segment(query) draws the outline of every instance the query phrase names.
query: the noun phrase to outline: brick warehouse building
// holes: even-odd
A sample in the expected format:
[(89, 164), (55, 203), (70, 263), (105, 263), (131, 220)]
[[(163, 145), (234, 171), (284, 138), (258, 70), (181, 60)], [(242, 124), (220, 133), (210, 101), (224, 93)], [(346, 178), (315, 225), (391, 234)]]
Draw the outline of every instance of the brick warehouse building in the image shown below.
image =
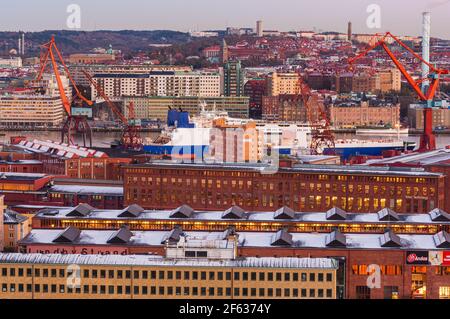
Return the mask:
[[(343, 278), (343, 297), (353, 299), (391, 299), (396, 292), (401, 299), (417, 298), (450, 299), (450, 242), (446, 241), (443, 245), (433, 239), (445, 235), (448, 239), (448, 233), (439, 233), (435, 235), (397, 235), (392, 233), (378, 234), (341, 234), (327, 233), (321, 234), (299, 233), (287, 234), (287, 241), (277, 243), (274, 238), (285, 237), (274, 232), (238, 232), (239, 239), (238, 256), (243, 257), (332, 257), (340, 260), (340, 268), (345, 274)], [(170, 238), (175, 244), (180, 238), (175, 229), (171, 231), (133, 231), (128, 239), (118, 242), (113, 240), (120, 231), (92, 230), (81, 230), (75, 239), (59, 240), (62, 234), (74, 230), (70, 228), (63, 231), (50, 229), (36, 229), (20, 242), (20, 251), (28, 253), (42, 253), (122, 255), (134, 254), (157, 255), (165, 255), (165, 241)], [(372, 264), (379, 265), (381, 274), (381, 288), (369, 289), (366, 284), (369, 273), (368, 266)], [(183, 232), (189, 238), (212, 240), (222, 239), (224, 232)], [(441, 253), (441, 261), (437, 264), (431, 264), (432, 257)], [(421, 262), (419, 258), (410, 259), (413, 254), (422, 258), (426, 258), (426, 262)], [(339, 237), (343, 242), (330, 240), (334, 236)], [(387, 242), (381, 241), (385, 237), (389, 238)]]
[[(375, 212), (385, 207), (390, 208), (399, 213), (425, 213), (437, 207), (444, 208), (444, 174), (427, 172), (421, 169), (373, 167), (348, 167), (329, 165), (308, 165), (288, 163), (287, 167), (280, 167), (275, 174), (261, 174), (270, 167), (264, 164), (175, 164), (171, 162), (156, 161), (148, 164), (129, 165), (124, 167), (124, 205), (137, 204), (147, 209), (172, 209), (185, 204), (199, 210), (224, 210), (233, 205), (237, 205), (248, 211), (266, 211), (284, 206), (288, 206), (297, 211), (307, 212), (316, 211), (325, 211), (335, 206), (346, 211), (359, 212)], [(285, 166), (286, 163), (280, 162), (280, 166)]]
[[(239, 256), (266, 257), (334, 257), (340, 261), (340, 268), (345, 274), (341, 279), (343, 298), (392, 298), (395, 293), (401, 298), (450, 298), (450, 238), (448, 234), (450, 223), (450, 215), (436, 208), (428, 214), (398, 214), (388, 209), (384, 209), (376, 213), (347, 213), (335, 208), (323, 213), (298, 213), (285, 206), (277, 211), (247, 212), (238, 207), (216, 212), (195, 211), (186, 205), (167, 211), (146, 211), (136, 205), (120, 210), (99, 210), (83, 205), (77, 207), (43, 208), (33, 217), (33, 231), (19, 243), (21, 252), (34, 253), (128, 254), (165, 255), (165, 241), (178, 242), (183, 234), (192, 238), (203, 238), (207, 240), (221, 239), (233, 233), (238, 235), (238, 252)], [(367, 267), (372, 264), (380, 265), (382, 288), (367, 290), (366, 283), (368, 272)], [(412, 254), (427, 259), (427, 263), (407, 258)], [(442, 255), (436, 262), (436, 254)]]

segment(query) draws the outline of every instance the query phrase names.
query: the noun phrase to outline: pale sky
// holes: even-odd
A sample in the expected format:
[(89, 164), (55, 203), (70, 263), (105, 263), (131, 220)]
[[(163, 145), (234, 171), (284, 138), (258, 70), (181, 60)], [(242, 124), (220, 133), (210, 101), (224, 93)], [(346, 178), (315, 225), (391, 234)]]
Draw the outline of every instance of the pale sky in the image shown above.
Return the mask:
[[(0, 0), (0, 31), (34, 31), (67, 29), (66, 22), (68, 15), (66, 11), (68, 4), (78, 4), (81, 9), (81, 30), (119, 30), (124, 29), (147, 30), (166, 29), (184, 31), (214, 29), (224, 29), (228, 26), (243, 27), (255, 27), (256, 20), (264, 20), (264, 29), (273, 29), (282, 31), (301, 30), (317, 30), (346, 32), (347, 22), (352, 20), (354, 33), (371, 33), (389, 31), (399, 35), (421, 35), (421, 11), (428, 10), (432, 12), (432, 36), (450, 39), (450, 0), (270, 0), (103, 0)], [(381, 29), (369, 29), (366, 25), (366, 20), (369, 15), (366, 11), (369, 4), (378, 4), (381, 9)]]

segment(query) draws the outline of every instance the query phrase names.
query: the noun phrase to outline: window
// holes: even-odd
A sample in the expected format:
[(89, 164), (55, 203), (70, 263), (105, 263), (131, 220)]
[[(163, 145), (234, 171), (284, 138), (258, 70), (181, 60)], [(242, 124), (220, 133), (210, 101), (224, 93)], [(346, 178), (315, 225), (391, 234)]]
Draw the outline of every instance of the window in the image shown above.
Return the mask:
[(209, 272), (209, 280), (215, 280), (215, 272)]
[(125, 294), (130, 295), (131, 293), (131, 286), (125, 286)]
[(314, 298), (315, 296), (315, 289), (309, 289), (309, 296), (310, 298)]
[(275, 292), (276, 290), (276, 297), (281, 297), (281, 288), (276, 288)]
[(226, 280), (231, 280), (231, 272), (226, 272)]
[(299, 274), (297, 273), (293, 273), (293, 281), (298, 281), (299, 279)]
[(206, 280), (207, 276), (206, 277), (206, 272), (202, 271), (201, 274), (201, 280)]
[[(83, 288), (83, 292), (84, 294), (88, 294), (89, 292), (89, 286), (88, 285), (84, 285)], [(55, 293), (56, 291), (56, 284), (55, 286)]]
[(332, 280), (332, 273), (327, 273), (326, 276), (326, 280), (327, 282), (331, 282)]
[(290, 281), (290, 273), (285, 273), (284, 276), (284, 281)]
[(251, 279), (252, 281), (256, 281), (257, 276), (256, 272), (251, 272)]
[(89, 270), (84, 270), (83, 273), (84, 278), (89, 278)]
[(65, 276), (65, 270), (63, 269), (59, 269), (59, 277), (64, 278)]
[(142, 271), (142, 279), (148, 279), (148, 271)]
[(114, 294), (114, 286), (108, 286), (108, 294)]
[(123, 294), (123, 287), (121, 286), (117, 286), (117, 294)]
[(51, 277), (56, 277), (57, 275), (57, 270), (55, 269), (51, 269)]
[(18, 275), (19, 277), (23, 277), (24, 272), (23, 268), (19, 268), (18, 271)]
[(267, 293), (268, 296), (271, 297), (273, 296), (273, 288), (268, 288)]
[(242, 275), (242, 280), (244, 281), (248, 281), (248, 272), (243, 272)]
[(265, 281), (265, 273), (261, 272), (259, 274), (259, 281)]
[(139, 294), (139, 286), (134, 286), (133, 289), (133, 293), (135, 294)]
[(126, 275), (126, 279), (130, 279), (131, 277), (131, 271), (127, 270), (125, 273)]
[(323, 298), (324, 296), (324, 290), (322, 289), (318, 289), (318, 296), (319, 298)]
[(235, 272), (234, 275), (234, 280), (241, 280), (239, 279), (240, 277), (239, 272)]
[(326, 292), (326, 297), (328, 298), (332, 298), (332, 289), (327, 289)]
[(319, 282), (323, 282), (324, 280), (324, 274), (323, 273), (319, 273), (318, 276), (318, 280)]
[(307, 274), (305, 273), (301, 273), (301, 280), (302, 282), (306, 282), (307, 280)]
[(239, 296), (239, 288), (234, 288), (234, 296)]
[(159, 279), (164, 279), (165, 275), (164, 277), (164, 271), (159, 271)]
[(370, 299), (370, 288), (366, 286), (356, 286), (356, 299)]
[(397, 297), (398, 297), (398, 286), (385, 286), (384, 289), (384, 299), (393, 299)]
[(284, 291), (284, 296), (286, 297), (290, 297), (290, 289), (289, 288), (285, 288)]
[(156, 279), (156, 271), (151, 271), (150, 274), (150, 278), (152, 279)]
[(310, 273), (309, 276), (309, 281), (314, 282), (315, 280), (315, 273)]
[(276, 281), (281, 281), (282, 279), (282, 274), (279, 272), (277, 272), (276, 275)]
[(108, 273), (108, 278), (112, 279), (113, 277), (114, 279), (114, 270), (109, 270)]
[(97, 270), (92, 270), (92, 278), (97, 278), (98, 277), (98, 273)]
[(173, 280), (173, 272), (172, 271), (168, 271), (167, 274), (167, 279), (171, 280), (172, 278)]

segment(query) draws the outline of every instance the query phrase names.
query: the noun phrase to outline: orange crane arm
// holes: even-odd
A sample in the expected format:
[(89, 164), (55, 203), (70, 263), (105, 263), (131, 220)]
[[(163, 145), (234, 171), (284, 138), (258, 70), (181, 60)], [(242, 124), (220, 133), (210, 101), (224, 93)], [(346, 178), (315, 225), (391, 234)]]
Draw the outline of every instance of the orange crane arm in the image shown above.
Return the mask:
[(121, 122), (125, 125), (127, 125), (128, 121), (116, 105), (109, 98), (105, 93), (98, 83), (95, 81), (89, 73), (83, 70), (82, 71), (82, 72), (88, 80), (94, 87), (100, 96), (104, 99), (107, 104), (116, 115), (120, 118)]
[[(437, 89), (439, 83), (439, 79), (437, 78), (432, 81), (429, 89), (427, 93), (422, 92), (421, 88), (419, 86), (420, 82), (424, 81), (424, 79), (418, 80), (420, 81), (415, 81), (405, 68), (400, 62), (389, 48), (385, 40), (388, 36), (395, 40), (398, 44), (404, 48), (416, 58), (422, 62), (428, 65), (432, 71), (438, 74), (448, 74), (450, 70), (444, 70), (438, 69), (433, 65), (425, 60), (395, 36), (388, 31), (378, 42), (356, 56), (347, 60), (351, 64), (357, 60), (366, 55), (371, 51), (380, 46), (381, 46), (391, 59), (410, 85), (418, 95), (421, 100), (426, 101), (432, 100), (434, 96)], [(374, 37), (379, 37), (379, 35), (375, 35)]]
[(56, 78), (59, 91), (60, 95), (64, 108), (69, 116), (71, 115), (71, 106), (67, 97), (64, 86), (63, 86), (61, 78), (59, 72), (52, 50), (49, 50), (49, 53), (54, 72)]

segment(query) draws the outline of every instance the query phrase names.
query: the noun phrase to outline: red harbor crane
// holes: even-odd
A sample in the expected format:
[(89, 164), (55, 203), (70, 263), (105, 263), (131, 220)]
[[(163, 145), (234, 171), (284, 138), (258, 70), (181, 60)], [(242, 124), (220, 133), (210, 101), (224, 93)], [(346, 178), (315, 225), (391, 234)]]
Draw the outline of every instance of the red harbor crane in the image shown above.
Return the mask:
[(310, 88), (302, 79), (302, 78), (299, 72), (299, 80), (298, 82), (301, 99), (306, 110), (306, 114), (308, 122), (311, 128), (311, 137), (310, 150), (312, 155), (316, 155), (323, 154), (324, 150), (326, 149), (333, 150), (329, 153), (334, 153), (335, 145), (335, 139), (331, 127), (329, 116), (325, 108), (325, 104), (321, 108), (318, 99), (318, 95), (312, 93)]
[(89, 147), (92, 147), (92, 132), (87, 120), (86, 116), (76, 115), (72, 115), (71, 103), (68, 98), (61, 77), (57, 62), (58, 59), (63, 68), (75, 91), (75, 96), (81, 99), (81, 103), (84, 102), (91, 107), (94, 103), (83, 96), (79, 90), (72, 77), (65, 63), (61, 53), (57, 47), (55, 41), (54, 36), (52, 36), (50, 41), (41, 46), (40, 69), (36, 81), (40, 81), (41, 80), (49, 62), (50, 62), (57, 82), (58, 88), (62, 103), (67, 115), (67, 118), (63, 126), (61, 133), (61, 143), (66, 142), (70, 145), (74, 145), (74, 133), (82, 135), (84, 145), (85, 147), (87, 138), (89, 142)]
[[(381, 47), (388, 55), (395, 65), (406, 79), (409, 84), (417, 94), (423, 107), (424, 129), (420, 139), (420, 145), (418, 151), (423, 152), (436, 149), (436, 141), (432, 126), (432, 109), (437, 106), (435, 102), (435, 96), (439, 86), (441, 75), (449, 74), (449, 70), (439, 69), (429, 62), (424, 60), (420, 55), (410, 48), (398, 38), (389, 32), (383, 35), (377, 34), (374, 37), (375, 43), (365, 50), (354, 57), (349, 59), (349, 64), (353, 65), (354, 62), (363, 57), (376, 48)], [(389, 48), (386, 40), (391, 38), (410, 53), (416, 59), (427, 65), (431, 69), (427, 77), (416, 80), (412, 76)], [(428, 80), (431, 83), (423, 90), (421, 89), (420, 84)]]
[(119, 119), (123, 126), (123, 133), (121, 139), (121, 146), (126, 149), (131, 150), (138, 151), (142, 150), (143, 146), (143, 141), (140, 134), (141, 130), (141, 127), (136, 118), (135, 113), (133, 101), (127, 106), (129, 115), (129, 119), (127, 119), (120, 110), (118, 106), (107, 96), (103, 89), (92, 77), (89, 73), (83, 70), (82, 72), (97, 92), (99, 96), (103, 98), (105, 102), (108, 106)]

